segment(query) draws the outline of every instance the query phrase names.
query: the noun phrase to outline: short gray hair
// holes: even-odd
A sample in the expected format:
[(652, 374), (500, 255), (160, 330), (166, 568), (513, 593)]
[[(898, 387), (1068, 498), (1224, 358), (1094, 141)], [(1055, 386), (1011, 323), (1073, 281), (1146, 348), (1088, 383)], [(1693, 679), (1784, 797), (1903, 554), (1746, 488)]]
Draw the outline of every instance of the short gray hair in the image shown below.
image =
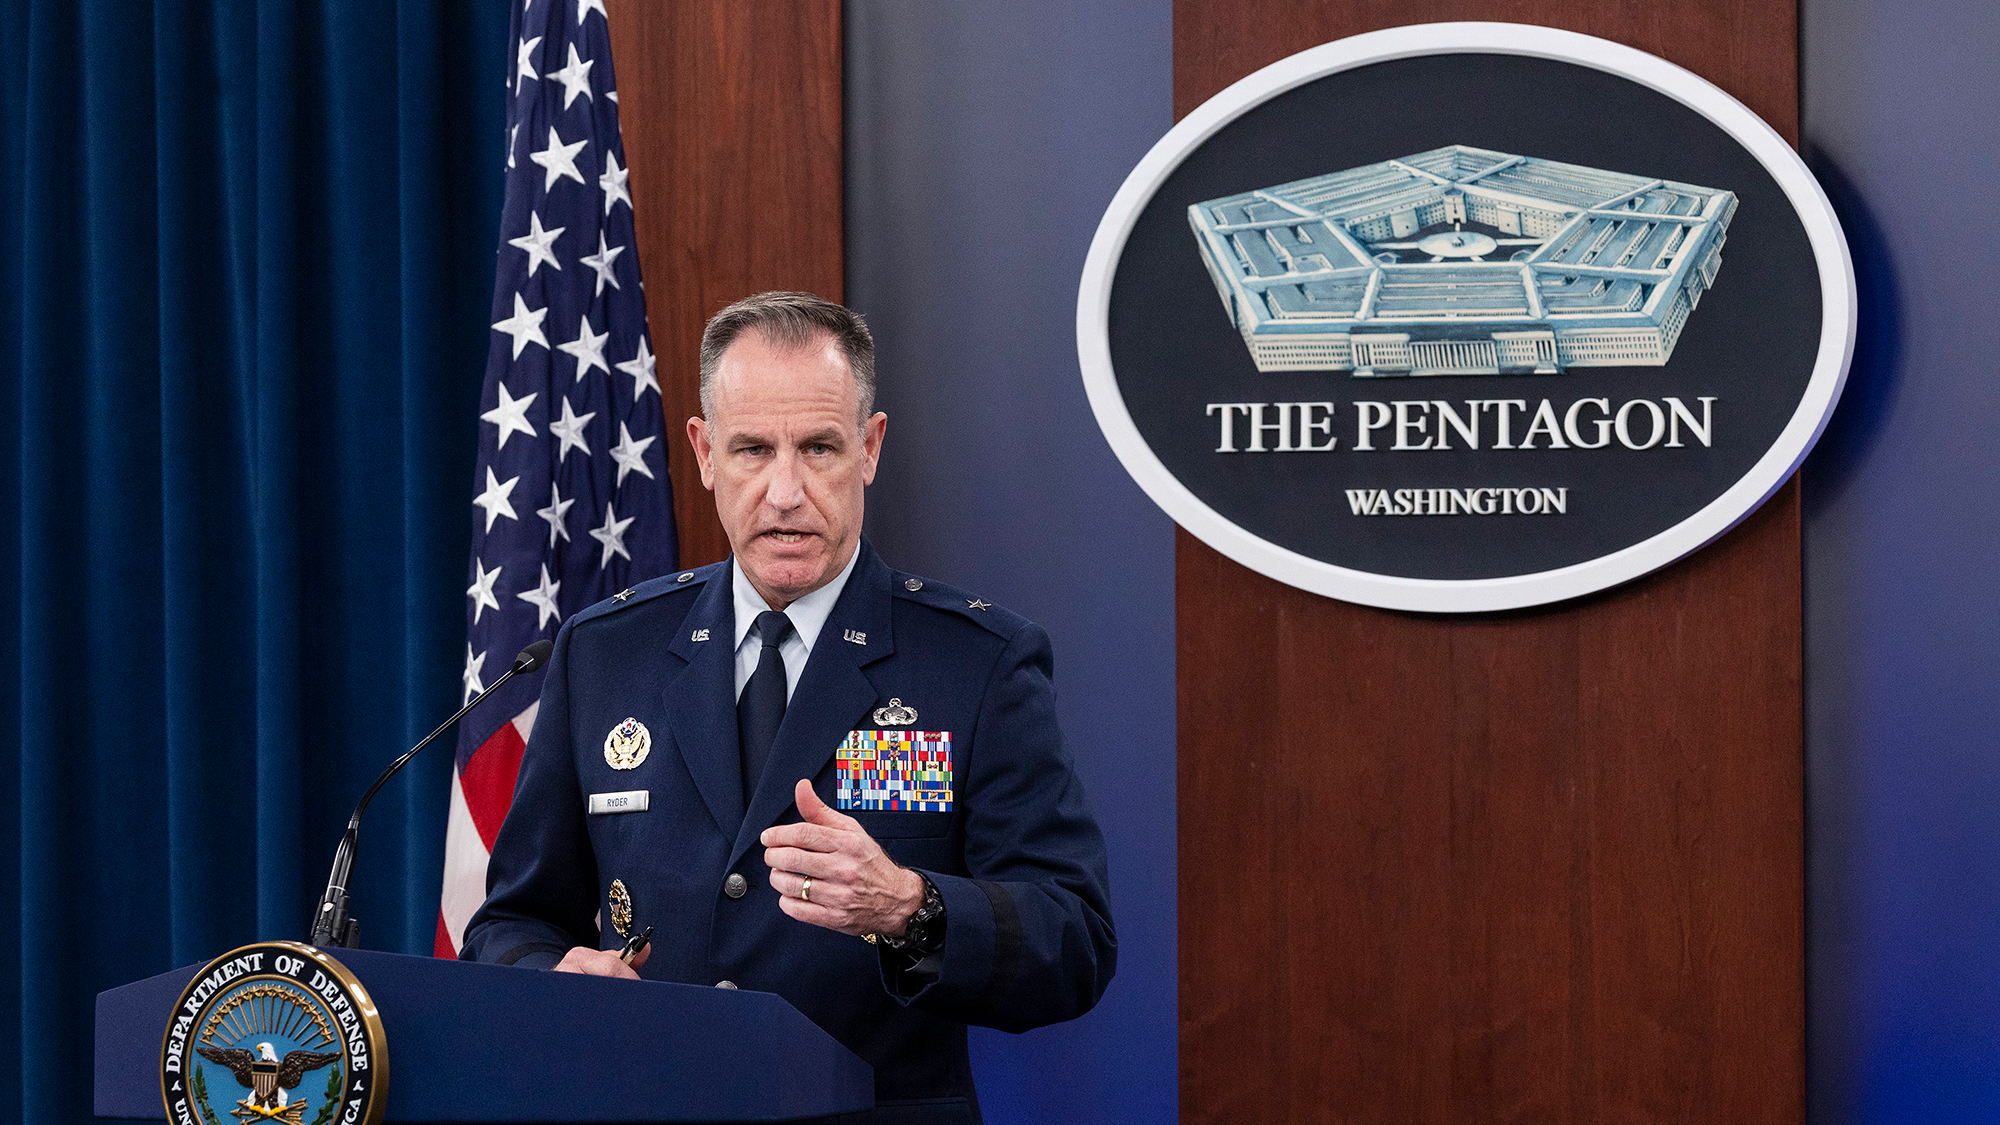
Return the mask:
[(873, 412), (876, 385), (874, 342), (864, 318), (843, 306), (806, 292), (769, 291), (736, 301), (713, 316), (704, 327), (699, 354), (699, 396), (704, 418), (713, 421), (713, 387), (724, 352), (746, 332), (755, 330), (780, 348), (805, 348), (829, 336), (842, 351), (855, 381), (859, 402), (859, 421), (865, 422)]

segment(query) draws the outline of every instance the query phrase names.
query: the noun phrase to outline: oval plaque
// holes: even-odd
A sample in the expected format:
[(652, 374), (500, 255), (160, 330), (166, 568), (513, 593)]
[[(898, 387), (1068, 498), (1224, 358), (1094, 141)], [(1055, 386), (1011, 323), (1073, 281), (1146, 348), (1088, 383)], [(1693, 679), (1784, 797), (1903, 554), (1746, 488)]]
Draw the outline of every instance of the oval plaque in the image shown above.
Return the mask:
[(1815, 443), (1839, 397), (1853, 347), (1857, 296), (1846, 243), (1825, 194), (1788, 144), (1750, 110), (1704, 79), (1652, 55), (1590, 36), (1518, 24), (1451, 23), (1388, 29), (1316, 47), (1257, 71), (1188, 114), (1139, 163), (1109, 206), (1088, 254), (1078, 300), (1079, 360), (1094, 413), (1114, 452), (1147, 494), (1193, 535), (1241, 564), (1302, 589), (1375, 607), (1438, 612), (1498, 611), (1565, 600), (1631, 580), (1695, 551), (1741, 521), (1784, 483)]

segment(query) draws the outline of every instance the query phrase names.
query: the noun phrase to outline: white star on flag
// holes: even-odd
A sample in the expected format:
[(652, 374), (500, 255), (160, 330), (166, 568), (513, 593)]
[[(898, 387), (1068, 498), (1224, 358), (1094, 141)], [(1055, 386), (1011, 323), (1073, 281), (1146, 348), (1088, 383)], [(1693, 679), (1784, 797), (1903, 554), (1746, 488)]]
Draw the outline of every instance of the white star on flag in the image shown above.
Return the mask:
[(560, 621), (560, 612), (556, 601), (561, 585), (561, 581), (552, 581), (545, 563), (541, 567), (540, 582), (537, 588), (518, 592), (516, 597), (538, 607), (538, 629), (546, 628), (549, 618), (553, 617)]
[(604, 233), (599, 230), (599, 248), (596, 254), (582, 257), (579, 262), (592, 270), (596, 273), (595, 295), (601, 296), (607, 281), (614, 289), (621, 288), (616, 277), (613, 262), (626, 248), (625, 246), (607, 247)]
[(555, 458), (560, 462), (573, 449), (579, 449), (587, 456), (592, 453), (582, 432), (588, 422), (596, 416), (596, 412), (589, 412), (579, 416), (574, 414), (569, 398), (565, 396), (562, 401), (562, 419), (548, 423), (549, 432), (559, 439), (560, 446)]
[(604, 545), (600, 563), (600, 569), (608, 564), (614, 553), (629, 559), (630, 555), (623, 541), (626, 529), (637, 517), (629, 517), (623, 520), (616, 519), (614, 504), (608, 501), (606, 505), (604, 526), (590, 530), (589, 535)]
[(497, 567), (490, 571), (485, 570), (482, 560), (475, 560), (476, 572), (474, 583), (465, 592), (473, 600), (474, 621), (477, 622), (484, 608), (500, 609), (499, 604), (494, 594), (493, 588), (504, 567)]
[(632, 376), (635, 382), (633, 392), (635, 402), (643, 397), (643, 389), (651, 389), (657, 397), (659, 389), (655, 372), (656, 360), (650, 351), (646, 338), (641, 336), (634, 359), (619, 362), (616, 366), (618, 370)]
[(516, 292), (514, 299), (514, 316), (495, 323), (491, 327), (513, 337), (513, 358), (518, 359), (528, 343), (535, 343), (547, 350), (548, 342), (540, 326), (547, 312), (547, 308), (529, 310), (520, 292)]
[(487, 478), (486, 490), (474, 498), (473, 503), (486, 511), (486, 531), (490, 533), (496, 519), (501, 516), (513, 520), (518, 518), (508, 498), (520, 478), (516, 476), (503, 483), (498, 481), (490, 466), (486, 470)]
[(602, 334), (593, 334), (590, 330), (588, 314), (579, 317), (578, 337), (570, 342), (559, 344), (556, 349), (577, 358), (575, 381), (580, 381), (591, 368), (595, 367), (610, 375), (610, 369), (606, 364), (603, 354), (606, 343), (610, 337), (609, 331)]
[(636, 471), (650, 479), (654, 475), (645, 463), (643, 453), (656, 439), (651, 436), (635, 441), (625, 423), (620, 422), (620, 442), (608, 452), (618, 466), (616, 484), (622, 485), (629, 472)]
[(591, 99), (589, 72), (595, 60), (580, 60), (575, 44), (571, 42), (568, 46), (568, 63), (563, 69), (549, 72), (548, 77), (559, 81), (564, 87), (563, 109), (567, 110), (579, 94)]
[(520, 399), (513, 398), (504, 384), (497, 385), (500, 402), (495, 408), (481, 414), (481, 420), (495, 424), (498, 428), (497, 448), (504, 448), (509, 435), (514, 432), (524, 433), (531, 438), (537, 436), (534, 428), (525, 418), (526, 412), (538, 396), (538, 392), (531, 393)]
[(549, 192), (560, 178), (567, 177), (582, 185), (585, 181), (575, 162), (575, 155), (588, 144), (588, 138), (566, 145), (562, 141), (555, 127), (549, 126), (549, 148), (529, 154), (531, 160), (546, 170), (544, 192)]
[(555, 239), (568, 228), (558, 227), (547, 230), (543, 228), (539, 214), (531, 212), (531, 229), (529, 235), (509, 240), (509, 245), (522, 249), (528, 253), (528, 276), (533, 277), (540, 263), (545, 262), (558, 271), (562, 268), (559, 261), (550, 248)]
[(608, 15), (603, 5), (603, 0), (579, 0), (577, 11), (577, 23), (579, 27), (583, 24), (586, 15), (593, 10), (608, 20)]
[(627, 186), (629, 171), (620, 167), (615, 153), (607, 152), (605, 156), (605, 171), (599, 178), (598, 183), (604, 194), (604, 214), (609, 215), (615, 201), (623, 201), (630, 210), (632, 203)]
[(531, 57), (543, 37), (537, 37), (520, 42), (518, 52), (516, 91), (517, 97), (525, 80), (537, 79), (539, 76), (535, 71)]
[(466, 661), (462, 676), (464, 687), (462, 698), (462, 705), (469, 702), (476, 695), (484, 691), (484, 686), (481, 680), (481, 670), (487, 654), (481, 653), (475, 656), (469, 642), (466, 651)]
[(537, 510), (537, 515), (550, 524), (549, 548), (554, 549), (558, 537), (565, 541), (570, 540), (565, 524), (566, 511), (575, 503), (575, 499), (565, 500), (560, 496), (559, 482), (551, 481), (551, 500), (549, 506)]

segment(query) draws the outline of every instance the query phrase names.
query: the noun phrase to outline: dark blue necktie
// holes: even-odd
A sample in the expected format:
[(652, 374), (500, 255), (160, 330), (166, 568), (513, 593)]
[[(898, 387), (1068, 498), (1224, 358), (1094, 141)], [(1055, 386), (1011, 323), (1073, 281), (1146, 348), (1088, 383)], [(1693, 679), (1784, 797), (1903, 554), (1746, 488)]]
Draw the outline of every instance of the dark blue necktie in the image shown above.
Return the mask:
[(758, 615), (755, 626), (762, 645), (755, 669), (738, 701), (739, 744), (744, 798), (747, 807), (761, 778), (787, 705), (787, 677), (779, 646), (793, 628), (788, 615), (778, 611), (764, 611)]

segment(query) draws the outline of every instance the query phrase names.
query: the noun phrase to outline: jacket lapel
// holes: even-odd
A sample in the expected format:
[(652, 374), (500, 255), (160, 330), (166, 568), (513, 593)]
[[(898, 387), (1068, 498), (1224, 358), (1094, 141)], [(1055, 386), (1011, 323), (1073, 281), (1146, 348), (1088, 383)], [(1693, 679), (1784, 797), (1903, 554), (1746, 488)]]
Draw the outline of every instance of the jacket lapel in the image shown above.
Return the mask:
[(892, 654), (890, 571), (863, 538), (856, 567), (814, 643), (811, 655), (789, 702), (764, 773), (751, 800), (728, 864), (731, 868), (754, 845), (763, 829), (773, 824), (793, 805), (796, 781), (815, 777), (850, 730), (861, 724), (879, 695), (861, 667)]
[[(664, 690), (664, 711), (673, 732), (673, 742), (723, 837), (732, 838), (740, 830), (744, 808), (739, 763), (734, 693), (734, 612), (729, 569), (725, 568), (705, 585), (670, 646), (670, 651), (689, 663)], [(713, 640), (692, 641), (698, 630), (706, 629)]]

